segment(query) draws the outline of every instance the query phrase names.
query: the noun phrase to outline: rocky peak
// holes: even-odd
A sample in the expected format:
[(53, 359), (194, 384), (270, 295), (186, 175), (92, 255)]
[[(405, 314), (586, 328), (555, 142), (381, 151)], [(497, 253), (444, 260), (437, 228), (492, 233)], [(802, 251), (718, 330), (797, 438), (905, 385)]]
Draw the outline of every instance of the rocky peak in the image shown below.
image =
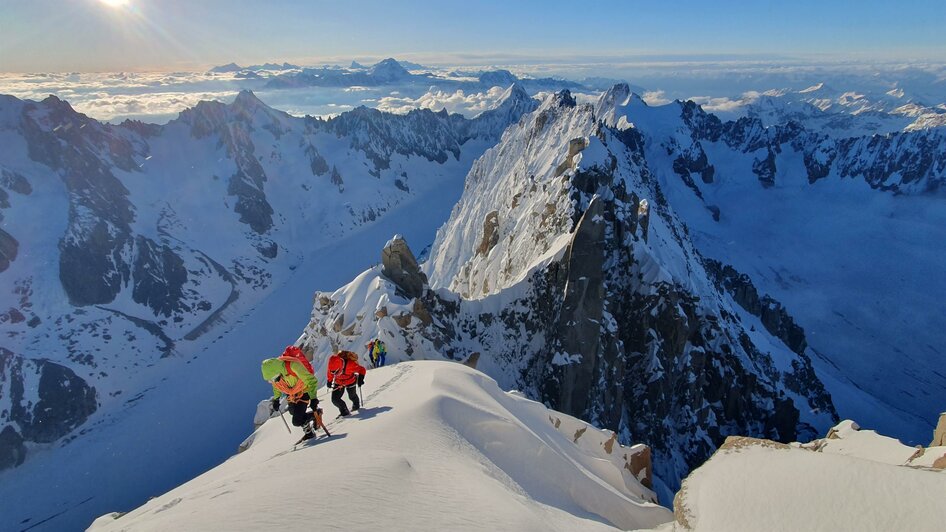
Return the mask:
[(382, 275), (394, 282), (398, 290), (405, 298), (418, 298), (422, 296), (427, 285), (427, 277), (421, 270), (405, 239), (400, 235), (395, 235), (384, 247), (381, 254), (382, 262)]
[(575, 107), (577, 104), (577, 102), (568, 89), (564, 89), (554, 95), (553, 101), (560, 107)]
[(596, 105), (596, 111), (608, 110), (608, 108), (627, 105), (629, 98), (632, 94), (630, 87), (627, 83), (617, 83), (600, 96)]
[(239, 92), (231, 106), (231, 108), (235, 110), (252, 114), (256, 109), (261, 108), (270, 109), (250, 90), (244, 89)]
[(940, 446), (946, 446), (946, 412), (941, 413), (936, 427), (934, 431), (934, 437), (929, 447)]
[(522, 85), (518, 83), (514, 82), (507, 88), (494, 105), (494, 109), (511, 107), (521, 105), (522, 102), (532, 102), (534, 101)]
[(518, 83), (518, 78), (508, 70), (500, 69), (481, 73), (478, 79), (482, 84), (492, 86), (509, 86), (509, 85)]
[(380, 81), (395, 81), (407, 78), (411, 76), (410, 72), (405, 69), (398, 61), (392, 58), (387, 58), (372, 66), (369, 71), (370, 75)]
[(227, 73), (238, 72), (244, 68), (232, 62), (225, 65), (216, 66), (211, 68), (209, 72), (214, 73)]

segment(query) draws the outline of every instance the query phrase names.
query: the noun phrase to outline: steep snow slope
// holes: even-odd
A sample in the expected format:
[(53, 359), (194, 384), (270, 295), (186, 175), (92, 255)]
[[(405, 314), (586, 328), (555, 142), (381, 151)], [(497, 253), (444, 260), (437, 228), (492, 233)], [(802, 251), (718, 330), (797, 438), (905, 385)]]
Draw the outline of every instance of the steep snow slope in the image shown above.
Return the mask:
[[(946, 447), (929, 448), (923, 453), (870, 431), (858, 432), (856, 424), (847, 420), (833, 429), (827, 438), (804, 445), (784, 445), (769, 441), (733, 437), (706, 463), (687, 478), (675, 502), (675, 523), (660, 530), (750, 531), (755, 530), (908, 530), (921, 532), (941, 530), (946, 518), (946, 505), (941, 504), (946, 496)], [(938, 468), (931, 468), (933, 456), (943, 461)]]
[(630, 473), (630, 450), (614, 444), (611, 435), (510, 392), (504, 393), (487, 376), (459, 364), (433, 361), (405, 363), (369, 371), (363, 391), (367, 406), (355, 417), (328, 424), (333, 436), (293, 450), (291, 444), (302, 433), (298, 429), (290, 436), (279, 419), (272, 418), (251, 436), (247, 449), (214, 469), (120, 517), (109, 515), (98, 519), (90, 530), (249, 530), (312, 527), (327, 530), (604, 530), (649, 528), (672, 519), (669, 511), (651, 502), (653, 494)]

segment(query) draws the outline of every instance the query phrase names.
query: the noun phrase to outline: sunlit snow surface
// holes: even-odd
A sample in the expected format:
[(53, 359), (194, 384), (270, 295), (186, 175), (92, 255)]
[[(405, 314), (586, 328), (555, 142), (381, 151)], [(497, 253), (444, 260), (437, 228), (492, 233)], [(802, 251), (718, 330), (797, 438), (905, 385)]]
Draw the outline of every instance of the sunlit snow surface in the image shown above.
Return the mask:
[(870, 431), (857, 431), (854, 423), (846, 420), (833, 429), (834, 436), (805, 445), (776, 446), (762, 441), (744, 441), (725, 446), (686, 480), (676, 502), (676, 522), (663, 530), (787, 531), (844, 530), (874, 531), (897, 530), (922, 532), (942, 530), (946, 519), (946, 472), (928, 468), (934, 458), (946, 456), (946, 446), (925, 449), (922, 457), (910, 460), (918, 451)]
[[(627, 449), (615, 444), (606, 452), (604, 443), (611, 435), (514, 393), (501, 391), (492, 379), (470, 368), (451, 362), (424, 361), (402, 363), (369, 371), (363, 391), (366, 407), (354, 417), (328, 423), (333, 436), (293, 450), (293, 442), (302, 435), (298, 428), (290, 435), (280, 420), (273, 417), (254, 434), (247, 450), (212, 470), (115, 520), (109, 515), (98, 520), (91, 530), (260, 530), (309, 528), (323, 530), (604, 530), (649, 528), (671, 520), (669, 510), (644, 500), (653, 496), (622, 465)], [(327, 417), (334, 417), (335, 407), (325, 406)]]

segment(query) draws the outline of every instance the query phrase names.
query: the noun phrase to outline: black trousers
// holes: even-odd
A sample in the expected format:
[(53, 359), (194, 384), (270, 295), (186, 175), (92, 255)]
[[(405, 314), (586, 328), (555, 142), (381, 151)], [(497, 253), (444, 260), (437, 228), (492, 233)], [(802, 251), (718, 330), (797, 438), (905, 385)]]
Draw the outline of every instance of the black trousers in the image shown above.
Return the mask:
[(313, 420), (313, 414), (306, 411), (310, 400), (308, 394), (304, 394), (300, 402), (289, 402), (287, 410), (292, 416), (292, 423), (294, 426), (301, 427), (305, 425), (308, 421)]
[(332, 403), (336, 406), (342, 415), (349, 415), (350, 411), (345, 403), (342, 399), (343, 393), (347, 390), (349, 398), (352, 403), (352, 410), (358, 410), (360, 407), (360, 403), (356, 387), (356, 383), (343, 388), (339, 387), (334, 389), (331, 396)]

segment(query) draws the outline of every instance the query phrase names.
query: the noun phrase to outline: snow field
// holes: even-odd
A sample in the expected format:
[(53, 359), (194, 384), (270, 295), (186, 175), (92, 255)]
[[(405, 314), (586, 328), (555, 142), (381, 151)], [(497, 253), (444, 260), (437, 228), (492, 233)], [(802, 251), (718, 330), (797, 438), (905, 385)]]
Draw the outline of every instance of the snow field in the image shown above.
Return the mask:
[(825, 452), (814, 452), (797, 448), (778, 448), (759, 443), (745, 447), (721, 450), (688, 477), (678, 497), (677, 521), (672, 529), (684, 529), (681, 518), (694, 530), (757, 531), (761, 530), (830, 531), (847, 530), (870, 531), (908, 530), (917, 532), (942, 530), (946, 519), (946, 474), (898, 466)]
[[(605, 530), (651, 527), (670, 521), (670, 511), (640, 498), (651, 493), (604, 454), (582, 449), (554, 427), (549, 416), (563, 417), (595, 433), (594, 429), (514, 393), (503, 393), (489, 377), (454, 362), (423, 361), (398, 364), (369, 371), (363, 391), (367, 406), (355, 417), (329, 423), (334, 437), (292, 450), (292, 444), (302, 434), (298, 428), (290, 436), (279, 419), (270, 419), (254, 435), (248, 449), (210, 471), (115, 520), (110, 515), (99, 518), (90, 530), (251, 530), (296, 527), (305, 522), (323, 530)], [(334, 413), (334, 406), (324, 407), (328, 418)]]

